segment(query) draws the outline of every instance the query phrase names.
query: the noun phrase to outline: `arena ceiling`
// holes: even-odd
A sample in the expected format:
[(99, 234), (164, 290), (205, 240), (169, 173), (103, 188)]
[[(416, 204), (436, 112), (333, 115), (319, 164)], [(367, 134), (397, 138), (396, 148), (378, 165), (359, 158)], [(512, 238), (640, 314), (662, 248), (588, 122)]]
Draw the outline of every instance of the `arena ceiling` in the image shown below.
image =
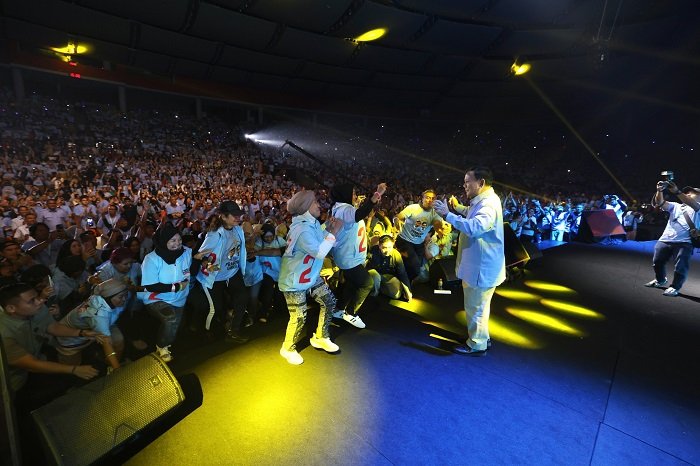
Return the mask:
[[(552, 102), (569, 109), (595, 107), (594, 103), (623, 99), (665, 107), (695, 107), (699, 100), (694, 84), (698, 77), (698, 23), (700, 8), (696, 0), (220, 0), (23, 0), (2, 0), (3, 37), (26, 52), (33, 47), (55, 47), (73, 40), (89, 47), (83, 59), (101, 64), (105, 62), (158, 76), (193, 78), (208, 83), (225, 83), (235, 88), (277, 95), (281, 106), (288, 97), (327, 104), (327, 110), (386, 108), (411, 116), (459, 115), (463, 113), (511, 114), (534, 108), (549, 110), (531, 82)], [(510, 68), (515, 58), (533, 65), (525, 79), (511, 75)], [(386, 34), (374, 42), (358, 42), (353, 39), (374, 28), (386, 28)]]

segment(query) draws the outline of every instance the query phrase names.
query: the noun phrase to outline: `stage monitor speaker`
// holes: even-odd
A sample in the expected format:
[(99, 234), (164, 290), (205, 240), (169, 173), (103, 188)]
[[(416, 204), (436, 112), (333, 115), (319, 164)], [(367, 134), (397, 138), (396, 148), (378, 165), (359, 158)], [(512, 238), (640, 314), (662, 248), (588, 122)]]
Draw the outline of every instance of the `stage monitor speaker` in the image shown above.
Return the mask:
[(626, 233), (613, 210), (596, 210), (594, 211), (584, 211), (582, 215), (581, 222), (576, 240), (584, 242), (599, 242), (612, 236), (619, 236), (622, 238), (626, 238)]
[(181, 378), (182, 385), (162, 360), (153, 353), (118, 369), (111, 374), (74, 390), (31, 413), (42, 437), (48, 460), (58, 465), (119, 464), (130, 457), (200, 405), (202, 401), (201, 387), (196, 376), (191, 375)]
[(429, 271), (430, 282), (433, 287), (437, 289), (437, 283), (439, 279), (443, 279), (443, 287), (459, 286), (461, 281), (457, 278), (455, 269), (456, 265), (456, 256), (451, 256), (449, 257), (436, 260), (431, 264)]
[(508, 222), (504, 222), (504, 237), (505, 255), (506, 267), (509, 268), (517, 266), (524, 266), (530, 261), (530, 255), (518, 238)]

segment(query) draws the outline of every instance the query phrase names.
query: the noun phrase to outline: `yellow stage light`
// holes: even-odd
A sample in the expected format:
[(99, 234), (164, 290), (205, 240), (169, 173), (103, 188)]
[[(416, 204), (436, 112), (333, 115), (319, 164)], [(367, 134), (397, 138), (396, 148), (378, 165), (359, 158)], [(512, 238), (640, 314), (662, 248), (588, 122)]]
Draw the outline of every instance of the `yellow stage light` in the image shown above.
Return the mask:
[(511, 71), (514, 75), (519, 76), (524, 74), (530, 71), (531, 67), (530, 63), (526, 63), (518, 64), (518, 62), (515, 62), (511, 67)]
[(533, 280), (527, 280), (523, 282), (526, 286), (542, 291), (548, 291), (560, 293), (577, 293), (574, 289), (548, 282)]
[(582, 337), (586, 336), (586, 332), (575, 327), (564, 319), (550, 316), (536, 310), (508, 307), (506, 307), (506, 311), (510, 314), (531, 324), (550, 331), (561, 333), (571, 336)]
[(387, 30), (384, 28), (379, 28), (368, 31), (354, 39), (357, 42), (367, 42), (379, 39), (386, 34)]
[[(542, 349), (546, 344), (541, 340), (537, 338), (533, 329), (513, 322), (508, 322), (492, 314), (489, 320), (489, 332), (492, 339), (499, 342), (513, 346), (529, 349)], [(466, 327), (467, 326), (465, 310), (457, 311), (455, 318), (458, 322)]]
[(66, 47), (51, 47), (50, 49), (58, 53), (69, 55), (78, 54), (83, 54), (88, 51), (88, 47), (83, 44), (78, 44), (73, 42), (69, 42)]
[(583, 318), (595, 320), (604, 320), (605, 316), (602, 314), (588, 308), (561, 301), (546, 299), (541, 299), (540, 304), (558, 311), (564, 312)]
[(496, 288), (495, 294), (509, 299), (525, 301), (538, 301), (543, 298), (538, 295), (532, 293), (516, 290), (505, 288)]

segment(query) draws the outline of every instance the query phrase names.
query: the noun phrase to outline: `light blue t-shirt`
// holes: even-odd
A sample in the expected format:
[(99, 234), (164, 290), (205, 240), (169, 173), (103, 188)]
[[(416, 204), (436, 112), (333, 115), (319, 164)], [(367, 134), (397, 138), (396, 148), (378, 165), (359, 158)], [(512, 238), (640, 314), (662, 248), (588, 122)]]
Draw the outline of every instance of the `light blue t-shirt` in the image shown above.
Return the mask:
[(420, 244), (424, 242), (432, 227), (436, 220), (441, 220), (441, 217), (432, 208), (427, 212), (418, 204), (411, 204), (402, 210), (400, 214), (404, 216), (404, 224), (398, 236), (413, 244)]

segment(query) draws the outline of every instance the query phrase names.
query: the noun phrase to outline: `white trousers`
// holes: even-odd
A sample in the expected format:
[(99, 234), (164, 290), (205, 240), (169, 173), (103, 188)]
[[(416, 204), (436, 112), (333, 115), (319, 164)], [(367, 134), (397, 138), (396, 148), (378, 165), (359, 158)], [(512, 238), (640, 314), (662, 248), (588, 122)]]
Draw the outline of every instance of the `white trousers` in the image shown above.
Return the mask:
[(468, 286), (464, 281), (462, 283), (464, 298), (464, 305), (467, 321), (468, 334), (467, 345), (474, 350), (479, 351), (487, 349), (487, 341), (490, 337), (488, 328), (488, 324), (490, 315), (490, 303), (496, 287), (486, 288)]

